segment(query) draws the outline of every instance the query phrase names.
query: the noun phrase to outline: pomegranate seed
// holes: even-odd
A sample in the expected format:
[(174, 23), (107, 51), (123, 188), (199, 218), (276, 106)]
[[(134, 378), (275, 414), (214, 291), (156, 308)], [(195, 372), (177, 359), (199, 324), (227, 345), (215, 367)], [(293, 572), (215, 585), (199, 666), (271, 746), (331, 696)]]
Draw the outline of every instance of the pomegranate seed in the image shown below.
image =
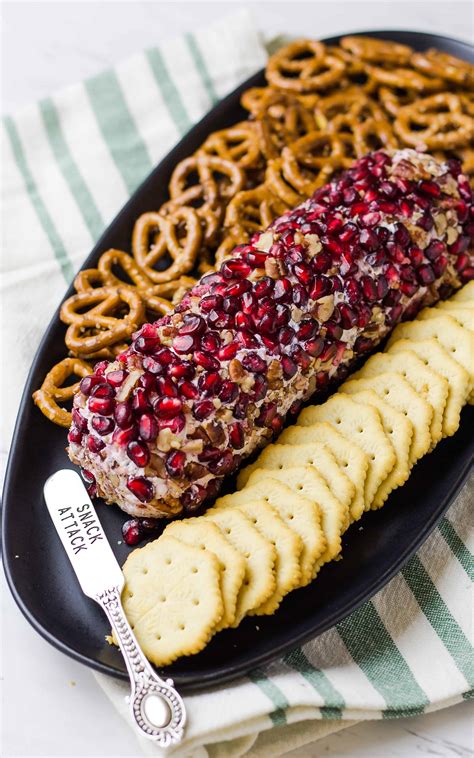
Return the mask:
[(335, 355), (337, 351), (337, 348), (335, 344), (328, 341), (324, 346), (323, 350), (320, 354), (319, 358), (322, 363), (324, 363), (332, 359)]
[(245, 369), (249, 371), (261, 373), (267, 369), (267, 362), (256, 353), (252, 352), (247, 354), (242, 360), (242, 364)]
[(207, 418), (215, 411), (215, 407), (211, 400), (203, 400), (194, 404), (193, 410), (193, 414), (195, 418), (201, 421)]
[(363, 353), (368, 351), (372, 349), (374, 343), (370, 339), (365, 337), (359, 336), (354, 344), (354, 350), (358, 353)]
[(301, 283), (307, 286), (310, 286), (313, 280), (313, 275), (311, 269), (309, 265), (304, 263), (298, 263), (294, 265), (293, 270), (295, 275)]
[(245, 259), (248, 264), (253, 268), (264, 267), (267, 256), (267, 253), (261, 252), (252, 251), (245, 254)]
[(115, 395), (114, 389), (107, 383), (103, 383), (96, 386), (92, 389), (91, 393), (91, 397), (108, 398), (113, 398)]
[(98, 376), (93, 375), (89, 375), (82, 379), (79, 386), (82, 393), (87, 396), (91, 394), (93, 388), (99, 384), (103, 384), (103, 378)]
[(157, 386), (158, 390), (161, 395), (165, 395), (169, 397), (178, 397), (178, 390), (176, 384), (168, 377), (159, 377), (157, 381)]
[(234, 458), (232, 453), (230, 450), (226, 450), (217, 460), (212, 460), (208, 463), (208, 467), (211, 472), (216, 475), (223, 475), (227, 474), (231, 472), (234, 466)]
[(95, 453), (99, 453), (105, 446), (105, 442), (102, 440), (92, 435), (89, 435), (87, 441), (87, 445), (90, 452)]
[(418, 185), (418, 189), (422, 192), (436, 198), (441, 196), (441, 190), (439, 186), (435, 182), (431, 181), (421, 181)]
[(233, 284), (229, 285), (226, 289), (224, 294), (226, 298), (235, 298), (239, 297), (252, 288), (252, 284), (248, 279), (244, 279)]
[(340, 322), (343, 329), (349, 329), (356, 325), (357, 321), (357, 312), (348, 305), (344, 303), (339, 303), (339, 311), (341, 320)]
[(377, 280), (376, 284), (377, 290), (377, 296), (379, 300), (382, 300), (386, 295), (388, 291), (388, 284), (386, 279), (384, 276), (380, 276)]
[(230, 425), (229, 430), (229, 439), (231, 444), (234, 449), (240, 449), (244, 446), (245, 438), (243, 429), (241, 423), (235, 422)]
[(195, 374), (195, 369), (192, 363), (188, 361), (184, 361), (181, 363), (170, 366), (168, 372), (170, 376), (177, 379), (185, 378), (186, 379), (192, 379)]
[(180, 385), (179, 389), (181, 394), (188, 399), (195, 399), (200, 395), (195, 385), (190, 382), (185, 380)]
[(128, 371), (122, 370), (116, 370), (110, 372), (106, 374), (106, 381), (114, 387), (120, 386), (128, 375)]
[(420, 248), (416, 247), (411, 247), (408, 251), (408, 255), (413, 265), (416, 267), (420, 266), (424, 261), (424, 253)]
[(159, 418), (172, 418), (181, 412), (182, 406), (182, 401), (177, 397), (164, 396), (164, 397), (158, 398), (154, 404), (154, 409)]
[(140, 442), (134, 440), (129, 443), (127, 447), (127, 454), (130, 459), (134, 462), (136, 466), (141, 468), (145, 467), (148, 463), (150, 458), (150, 454), (147, 446)]
[(284, 377), (288, 380), (292, 378), (296, 373), (298, 369), (296, 363), (288, 356), (283, 356), (281, 362)]
[(469, 264), (469, 257), (467, 254), (463, 253), (458, 256), (458, 257), (455, 263), (455, 267), (458, 272), (461, 272), (467, 268)]
[(242, 344), (244, 347), (249, 349), (258, 347), (258, 342), (254, 336), (250, 332), (246, 330), (241, 330), (243, 331), (238, 332), (237, 337), (238, 342)]
[(142, 363), (143, 368), (148, 372), (154, 375), (156, 375), (160, 373), (162, 369), (161, 365), (155, 359), (150, 356), (144, 356)]
[(352, 205), (357, 200), (359, 199), (359, 194), (354, 188), (350, 187), (343, 190), (343, 202), (345, 206)]
[(114, 402), (111, 398), (105, 397), (90, 397), (88, 401), (88, 407), (92, 413), (101, 415), (105, 416), (109, 415), (113, 412), (114, 406)]
[(186, 460), (186, 456), (184, 452), (180, 450), (175, 450), (168, 453), (165, 462), (166, 469), (170, 476), (175, 477), (180, 477), (184, 472), (184, 468)]
[(429, 231), (433, 228), (434, 222), (432, 217), (429, 213), (425, 212), (422, 217), (419, 218), (416, 222), (417, 225), (426, 231)]
[(199, 379), (198, 385), (200, 390), (202, 394), (206, 396), (210, 396), (217, 395), (222, 385), (222, 380), (218, 372), (210, 372), (201, 375)]
[(316, 337), (315, 339), (309, 340), (304, 343), (304, 349), (310, 356), (314, 357), (318, 357), (321, 353), (324, 346), (324, 342), (322, 338)]
[(234, 414), (235, 418), (239, 419), (243, 419), (246, 417), (248, 406), (250, 402), (250, 396), (244, 393), (241, 393), (239, 398), (236, 403), (234, 407)]
[(219, 360), (224, 361), (230, 360), (235, 357), (238, 350), (238, 346), (235, 342), (231, 342), (221, 348), (218, 352), (218, 356)]
[(184, 317), (184, 324), (180, 327), (179, 331), (179, 335), (199, 335), (203, 333), (205, 329), (205, 324), (204, 320), (201, 316), (194, 314), (189, 314)]
[(155, 356), (157, 361), (163, 366), (167, 366), (175, 362), (175, 357), (173, 353), (166, 347), (161, 349), (157, 352)]
[(291, 346), (290, 353), (293, 360), (305, 371), (311, 364), (311, 359), (309, 355), (298, 345)]
[(113, 434), (112, 438), (112, 442), (122, 447), (127, 446), (129, 442), (135, 438), (136, 434), (136, 429), (132, 426), (122, 429), (120, 428), (116, 428)]
[(402, 281), (412, 282), (416, 282), (416, 276), (415, 272), (413, 268), (409, 266), (402, 266), (400, 269), (400, 277)]
[(181, 433), (185, 427), (186, 423), (184, 415), (181, 413), (172, 418), (159, 419), (158, 421), (160, 430), (165, 429), (169, 429), (172, 433), (177, 435)]
[(411, 297), (416, 293), (418, 289), (417, 285), (411, 282), (406, 281), (402, 281), (400, 285), (400, 288), (403, 294), (409, 297)]
[(433, 270), (431, 266), (427, 264), (428, 265), (421, 266), (417, 271), (418, 281), (419, 279), (420, 283), (426, 286), (432, 283), (436, 278)]
[[(380, 214), (376, 211), (372, 211), (365, 214), (361, 217), (360, 222), (364, 227), (372, 228), (379, 224), (381, 219)], [(367, 196), (365, 200), (368, 200)]]
[(313, 286), (310, 292), (310, 298), (314, 300), (318, 300), (322, 297), (327, 295), (331, 293), (332, 289), (331, 280), (327, 277), (323, 275), (315, 276)]
[(454, 243), (450, 246), (449, 250), (450, 254), (457, 255), (465, 252), (468, 248), (470, 244), (470, 240), (469, 236), (465, 235), (460, 235)]
[(298, 340), (302, 341), (310, 338), (314, 336), (317, 328), (317, 324), (312, 320), (306, 320), (301, 322), (298, 328), (296, 333)]
[(341, 337), (343, 331), (340, 325), (333, 322), (335, 321), (327, 321), (324, 325), (326, 329), (328, 336), (338, 341)]
[(461, 272), (461, 278), (464, 283), (468, 282), (474, 279), (474, 266), (470, 266), (466, 268)]
[(260, 299), (272, 293), (274, 286), (274, 280), (268, 276), (264, 276), (257, 281), (254, 286), (254, 293), (257, 299), (261, 300)]
[(109, 365), (108, 361), (104, 360), (99, 362), (94, 365), (94, 374), (96, 374), (102, 377), (103, 377), (104, 374)]
[(291, 302), (292, 296), (292, 286), (290, 280), (286, 277), (282, 277), (276, 281), (274, 289), (273, 296), (275, 302), (282, 302), (287, 303)]
[(149, 409), (149, 405), (145, 390), (142, 388), (136, 388), (133, 393), (131, 404), (134, 411), (143, 412)]
[(359, 239), (359, 243), (365, 248), (369, 250), (376, 250), (379, 245), (379, 239), (377, 235), (373, 230), (369, 229), (364, 229), (360, 232)]
[(402, 306), (400, 305), (396, 305), (391, 309), (389, 317), (389, 325), (393, 325), (397, 322), (398, 322), (401, 317), (403, 310)]
[(179, 335), (175, 337), (172, 344), (175, 351), (180, 354), (189, 354), (193, 349), (195, 345), (194, 338), (191, 334), (185, 334), (183, 335)]
[(251, 268), (244, 260), (235, 258), (226, 261), (221, 265), (220, 272), (225, 279), (244, 279), (250, 274)]
[(364, 297), (370, 302), (375, 302), (377, 298), (377, 291), (375, 283), (373, 279), (368, 276), (363, 276), (361, 280), (361, 284)]
[(330, 268), (332, 261), (331, 255), (325, 251), (321, 251), (313, 258), (311, 263), (313, 271), (317, 273), (324, 273)]
[(302, 284), (295, 284), (293, 287), (293, 295), (292, 297), (294, 305), (299, 308), (304, 308), (306, 305), (308, 300), (308, 296)]
[(351, 222), (347, 222), (344, 226), (339, 235), (339, 240), (344, 243), (349, 241), (353, 239), (357, 232), (357, 226)]
[(256, 298), (252, 292), (245, 292), (241, 299), (241, 305), (243, 313), (248, 314), (252, 313), (256, 306)]
[(72, 443), (79, 444), (83, 441), (82, 440), (83, 434), (74, 426), (72, 426), (68, 434), (68, 441)]
[(86, 484), (94, 484), (96, 481), (94, 474), (88, 470), (81, 468), (81, 475)]
[(287, 345), (291, 343), (295, 338), (295, 332), (293, 328), (288, 326), (286, 326), (279, 330), (278, 336), (278, 340), (281, 345)]
[(424, 255), (431, 261), (435, 260), (442, 254), (446, 252), (446, 247), (444, 243), (440, 241), (432, 241), (424, 251)]
[(113, 431), (115, 424), (112, 418), (107, 418), (103, 416), (93, 416), (92, 419), (91, 424), (93, 428), (96, 432), (102, 436), (106, 435)]
[(140, 417), (139, 424), (139, 435), (143, 441), (148, 442), (155, 440), (158, 434), (158, 424), (153, 414), (149, 413), (145, 413)]
[(158, 338), (148, 338), (143, 336), (139, 336), (134, 342), (133, 345), (135, 350), (140, 353), (147, 354), (152, 353), (156, 350), (160, 343)]
[(217, 294), (212, 295), (208, 295), (202, 298), (200, 302), (200, 308), (205, 312), (209, 312), (216, 309), (221, 309), (223, 300), (221, 296)]
[(436, 260), (432, 264), (433, 270), (437, 278), (441, 277), (446, 269), (448, 264), (448, 260), (446, 256), (442, 255)]
[(154, 492), (152, 483), (144, 477), (138, 477), (134, 478), (129, 478), (127, 482), (127, 488), (134, 494), (136, 498), (142, 502), (148, 502), (152, 500)]
[(237, 398), (238, 394), (238, 385), (230, 380), (227, 380), (223, 382), (218, 395), (222, 402), (228, 403), (233, 401)]
[(87, 432), (88, 428), (87, 420), (77, 408), (73, 408), (72, 413), (72, 420), (74, 424), (80, 432)]
[(207, 494), (206, 489), (200, 485), (194, 484), (188, 487), (181, 497), (180, 501), (184, 508), (186, 513), (192, 513), (200, 507)]
[(219, 363), (216, 359), (205, 353), (201, 351), (194, 351), (194, 359), (197, 364), (203, 368), (210, 371), (215, 371), (219, 369)]
[(256, 374), (254, 384), (252, 388), (252, 398), (254, 402), (258, 402), (263, 399), (266, 395), (268, 388), (268, 383), (265, 377), (261, 374)]
[(384, 299), (383, 304), (388, 307), (392, 306), (397, 305), (401, 297), (401, 291), (393, 289), (388, 292)]
[(140, 523), (137, 519), (129, 519), (123, 524), (122, 529), (122, 535), (125, 542), (128, 546), (133, 546), (139, 543), (142, 538), (142, 534), (141, 530)]
[(277, 412), (277, 408), (276, 403), (270, 403), (263, 405), (259, 415), (254, 422), (259, 426), (269, 427), (271, 424)]
[(371, 320), (372, 312), (370, 307), (364, 303), (359, 303), (357, 308), (358, 314), (357, 321), (357, 325), (362, 328), (366, 326)]
[(203, 351), (214, 353), (220, 348), (221, 342), (218, 332), (211, 331), (201, 337), (201, 347)]

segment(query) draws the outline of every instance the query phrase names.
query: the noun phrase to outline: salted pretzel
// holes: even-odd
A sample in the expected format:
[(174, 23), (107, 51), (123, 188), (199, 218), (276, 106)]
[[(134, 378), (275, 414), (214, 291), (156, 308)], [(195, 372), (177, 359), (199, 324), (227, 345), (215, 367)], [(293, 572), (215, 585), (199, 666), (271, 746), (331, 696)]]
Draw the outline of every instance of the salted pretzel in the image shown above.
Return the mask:
[(414, 102), (420, 96), (415, 90), (406, 88), (398, 88), (394, 89), (384, 86), (380, 86), (378, 92), (379, 101), (389, 117), (394, 118), (397, 116), (401, 108)]
[(93, 269), (84, 269), (77, 274), (74, 280), (74, 287), (77, 292), (84, 292), (101, 287), (105, 286), (106, 284), (103, 273), (97, 268)]
[[(132, 249), (135, 260), (142, 271), (155, 283), (162, 283), (173, 279), (192, 270), (200, 248), (202, 236), (201, 223), (195, 209), (182, 207), (175, 210), (172, 215), (164, 216), (156, 212), (150, 212), (142, 214), (135, 223), (132, 236)], [(163, 269), (155, 268), (156, 264), (168, 263), (171, 258), (172, 263)]]
[(351, 53), (355, 58), (377, 63), (388, 63), (402, 65), (408, 63), (412, 53), (412, 49), (405, 45), (386, 40), (363, 36), (345, 36), (340, 41), (340, 45), (342, 49)]
[(72, 414), (65, 408), (61, 407), (58, 403), (65, 403), (72, 399), (79, 386), (79, 381), (73, 384), (63, 386), (71, 376), (77, 376), (79, 380), (91, 373), (93, 369), (92, 365), (83, 360), (76, 358), (65, 358), (50, 369), (43, 382), (40, 389), (33, 392), (33, 400), (44, 415), (54, 423), (64, 427), (70, 427), (72, 420)]
[(195, 155), (203, 155), (216, 156), (231, 162), (244, 169), (257, 167), (261, 161), (261, 152), (255, 125), (249, 121), (243, 121), (231, 127), (211, 133), (202, 146)]
[(367, 64), (367, 68), (370, 74), (377, 83), (395, 88), (407, 88), (415, 90), (418, 92), (432, 92), (442, 90), (445, 84), (442, 78), (432, 78), (410, 68), (400, 67), (394, 68)]
[(238, 244), (246, 243), (248, 237), (242, 238), (240, 231), (235, 228), (228, 228), (222, 241), (215, 253), (215, 268), (219, 269), (223, 262), (234, 254), (235, 248)]
[(266, 69), (266, 77), (271, 86), (286, 90), (300, 93), (317, 92), (335, 84), (342, 76), (345, 70), (345, 63), (339, 58), (328, 54), (324, 45), (320, 42), (312, 40), (296, 40), (280, 50), (269, 59)]
[(411, 64), (419, 71), (432, 77), (438, 77), (462, 86), (470, 88), (474, 87), (474, 65), (441, 51), (432, 48), (422, 53), (416, 52), (411, 56)]
[(253, 189), (240, 192), (231, 200), (227, 208), (225, 219), (225, 226), (233, 231), (233, 235), (241, 242), (246, 241), (253, 233), (269, 226), (273, 220), (283, 213), (287, 209), (286, 205), (263, 184)]
[(377, 88), (378, 84), (371, 75), (367, 67), (366, 62), (340, 47), (328, 46), (327, 50), (330, 54), (343, 61), (345, 67), (343, 76), (337, 84), (336, 92), (341, 93), (355, 87), (359, 93), (374, 94)]
[(309, 197), (315, 190), (326, 182), (341, 165), (343, 151), (338, 135), (329, 134), (319, 131), (314, 131), (290, 145), (284, 148), (282, 152), (282, 173), (287, 183), (298, 192), (301, 197)]
[(170, 196), (172, 200), (186, 193), (190, 195), (197, 194), (207, 203), (213, 205), (224, 199), (229, 199), (244, 187), (245, 175), (243, 169), (231, 161), (212, 155), (195, 155), (184, 159), (177, 165), (172, 174), (169, 185)]
[(178, 278), (167, 282), (154, 285), (150, 291), (152, 295), (163, 298), (171, 302), (173, 306), (179, 304), (184, 294), (198, 282), (194, 277), (182, 276)]
[(60, 311), (60, 317), (63, 322), (69, 325), (65, 338), (66, 345), (74, 354), (82, 356), (89, 355), (129, 338), (144, 321), (145, 317), (145, 308), (139, 293), (131, 287), (112, 287), (108, 286), (78, 293), (67, 299), (63, 304)]
[(463, 112), (463, 104), (458, 95), (446, 93), (440, 93), (429, 97), (424, 98), (402, 108), (395, 121), (394, 130), (403, 143), (412, 146), (419, 146), (429, 149), (441, 149), (448, 150), (457, 147), (468, 146), (472, 141), (474, 134), (474, 119), (469, 115)]
[(255, 110), (254, 114), (256, 130), (259, 138), (261, 149), (267, 159), (278, 157), (283, 147), (317, 128), (313, 113), (293, 94), (285, 92), (269, 90), (261, 100), (259, 108)]

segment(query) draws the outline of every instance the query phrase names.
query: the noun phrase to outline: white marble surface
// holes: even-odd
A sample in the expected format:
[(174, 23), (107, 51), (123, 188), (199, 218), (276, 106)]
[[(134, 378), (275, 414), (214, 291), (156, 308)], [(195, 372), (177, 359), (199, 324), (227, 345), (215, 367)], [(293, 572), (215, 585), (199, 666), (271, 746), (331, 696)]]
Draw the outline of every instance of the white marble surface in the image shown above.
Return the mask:
[[(407, 28), (430, 31), (473, 40), (472, 5), (468, 2), (416, 2), (355, 2), (287, 2), (229, 3), (222, 1), (218, 3), (98, 2), (4, 2), (2, 6), (3, 112), (10, 112), (67, 84), (93, 74), (164, 37), (180, 33), (243, 5), (251, 8), (256, 22), (266, 34), (287, 33), (323, 36), (344, 31), (374, 28)], [(43, 756), (100, 756), (113, 758), (136, 756), (139, 751), (134, 737), (96, 685), (89, 670), (63, 656), (41, 639), (27, 624), (14, 604), (1, 576), (2, 653), (2, 690), (1, 753), (5, 758)], [(315, 758), (322, 755), (409, 758), (425, 754), (440, 756), (474, 756), (474, 741), (471, 703), (464, 703), (441, 712), (415, 718), (360, 724), (293, 753), (294, 758)]]

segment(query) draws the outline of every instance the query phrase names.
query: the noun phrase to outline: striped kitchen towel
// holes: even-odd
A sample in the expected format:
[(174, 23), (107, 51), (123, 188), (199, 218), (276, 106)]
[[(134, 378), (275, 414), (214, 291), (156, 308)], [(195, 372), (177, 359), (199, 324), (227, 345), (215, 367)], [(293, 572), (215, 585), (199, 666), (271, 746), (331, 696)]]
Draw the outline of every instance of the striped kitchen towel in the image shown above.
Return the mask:
[[(236, 14), (177, 40), (169, 41), (91, 79), (67, 89), (3, 120), (3, 234), (2, 297), (8, 317), (2, 321), (4, 355), (15, 356), (2, 376), (4, 407), (2, 453), (6, 451), (26, 374), (45, 327), (71, 279), (99, 235), (151, 168), (210, 106), (265, 63), (266, 51), (246, 12)], [(447, 706), (472, 696), (474, 665), (471, 644), (471, 580), (474, 573), (469, 513), (474, 484), (472, 479), (423, 548), (385, 589), (335, 628), (275, 663), (226, 686), (203, 691), (186, 698), (189, 718), (185, 741), (173, 754), (197, 758), (233, 758), (237, 756), (275, 756), (362, 719), (377, 719), (413, 715)], [(125, 684), (97, 675), (97, 680), (126, 719)], [(152, 743), (140, 741), (144, 753), (161, 754)]]

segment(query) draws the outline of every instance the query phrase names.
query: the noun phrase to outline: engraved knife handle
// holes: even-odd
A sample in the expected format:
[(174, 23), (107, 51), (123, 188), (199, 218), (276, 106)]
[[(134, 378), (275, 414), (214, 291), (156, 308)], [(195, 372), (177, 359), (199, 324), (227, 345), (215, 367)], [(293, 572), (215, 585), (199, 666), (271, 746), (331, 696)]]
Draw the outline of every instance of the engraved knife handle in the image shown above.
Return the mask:
[(173, 686), (173, 679), (161, 679), (150, 665), (139, 646), (122, 608), (120, 587), (117, 585), (95, 595), (95, 599), (107, 615), (118, 642), (127, 667), (131, 682), (130, 708), (132, 719), (145, 737), (153, 740), (163, 748), (182, 740), (186, 718), (186, 714), (183, 700)]

